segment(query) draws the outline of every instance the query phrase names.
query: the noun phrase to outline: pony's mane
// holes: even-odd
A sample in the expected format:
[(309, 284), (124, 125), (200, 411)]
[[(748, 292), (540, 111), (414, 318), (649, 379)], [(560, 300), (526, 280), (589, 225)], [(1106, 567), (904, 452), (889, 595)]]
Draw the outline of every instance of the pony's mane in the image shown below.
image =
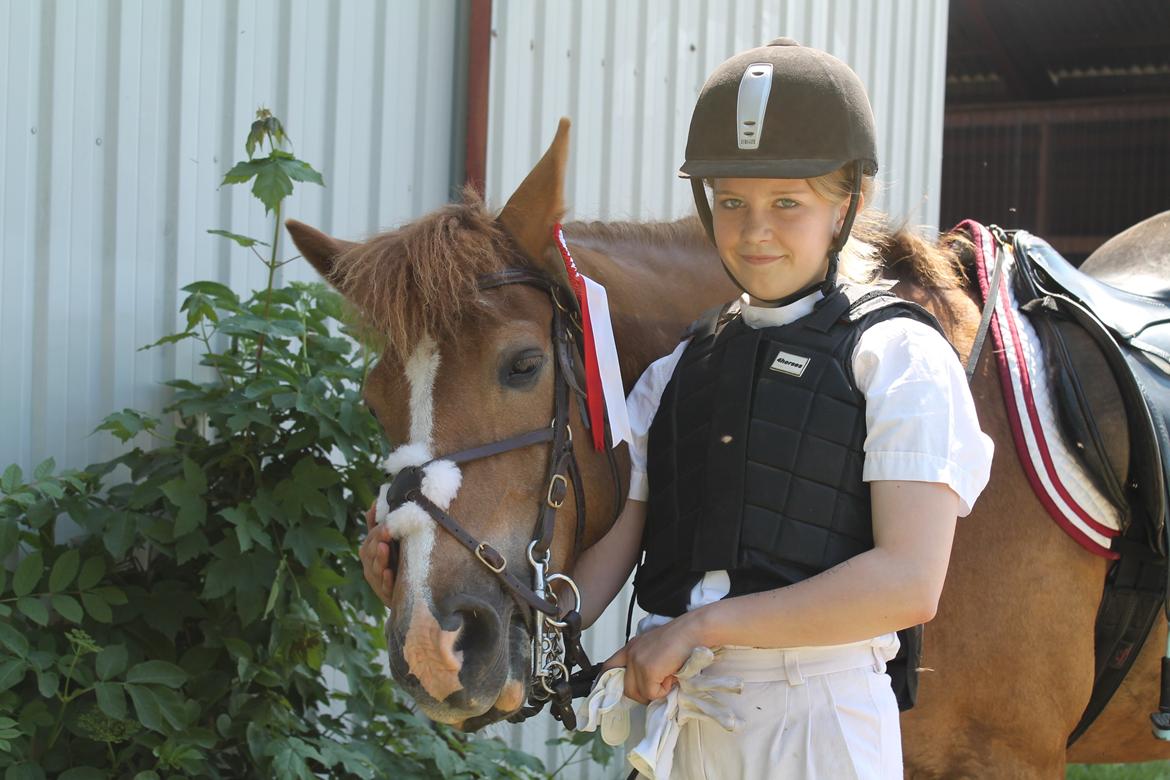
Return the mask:
[(526, 262), (472, 188), (465, 189), (462, 202), (449, 204), (399, 229), (376, 236), (338, 256), (331, 279), (358, 308), (366, 332), (364, 336), (387, 349), (402, 361), (424, 333), (440, 343), (450, 340), (467, 320), (491, 314), (491, 308), (478, 289), (477, 277)]
[(620, 244), (633, 244), (637, 246), (666, 247), (682, 244), (698, 243), (706, 245), (707, 238), (701, 223), (697, 217), (692, 216), (669, 222), (572, 222), (565, 226), (565, 232), (575, 240), (596, 241), (609, 245)]
[(963, 233), (953, 232), (940, 235), (937, 242), (930, 242), (904, 225), (881, 235), (875, 243), (881, 255), (884, 277), (909, 282), (928, 289), (962, 289), (969, 283), (963, 257), (974, 247)]

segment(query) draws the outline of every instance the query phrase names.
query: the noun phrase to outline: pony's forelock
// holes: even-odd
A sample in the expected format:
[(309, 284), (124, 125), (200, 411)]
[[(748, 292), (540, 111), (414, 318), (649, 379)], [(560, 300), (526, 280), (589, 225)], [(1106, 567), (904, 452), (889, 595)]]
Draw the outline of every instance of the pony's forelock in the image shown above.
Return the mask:
[(525, 262), (474, 189), (467, 188), (461, 202), (449, 204), (397, 230), (376, 236), (338, 256), (332, 280), (358, 311), (365, 331), (364, 337), (386, 349), (403, 363), (416, 342), (426, 334), (440, 344), (447, 343), (468, 320), (492, 315), (494, 311), (478, 290), (478, 277)]

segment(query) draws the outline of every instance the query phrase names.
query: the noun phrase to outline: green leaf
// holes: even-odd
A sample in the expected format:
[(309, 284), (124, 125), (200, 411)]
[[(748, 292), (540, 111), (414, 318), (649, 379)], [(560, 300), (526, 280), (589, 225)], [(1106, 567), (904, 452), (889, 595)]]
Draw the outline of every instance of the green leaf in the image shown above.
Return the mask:
[(19, 540), (20, 532), (20, 527), (15, 519), (0, 518), (0, 558), (4, 558), (8, 556), (16, 546)]
[(123, 590), (114, 586), (103, 586), (93, 590), (94, 594), (112, 605), (118, 606), (127, 604), (127, 598)]
[(0, 692), (7, 690), (22, 681), (25, 674), (30, 666), (22, 659), (10, 659), (5, 661), (0, 661)]
[(77, 587), (81, 590), (88, 590), (97, 584), (102, 578), (106, 571), (106, 562), (104, 557), (98, 556), (87, 558), (81, 568), (77, 581)]
[(282, 200), (293, 193), (292, 180), (279, 161), (270, 159), (264, 161), (264, 165), (257, 171), (252, 189), (252, 194), (265, 205), (266, 214), (277, 208)]
[(133, 703), (139, 721), (146, 727), (151, 730), (162, 733), (166, 733), (163, 717), (159, 703), (152, 688), (141, 685), (125, 685), (125, 690), (129, 695)]
[(5, 774), (5, 780), (45, 780), (45, 775), (43, 769), (38, 765), (28, 762), (21, 762), (21, 763), (10, 766)]
[(298, 181), (318, 184), (324, 187), (324, 182), (321, 174), (312, 168), (309, 164), (297, 159), (280, 159), (279, 164), (284, 173), (292, 179)]
[(266, 605), (262, 617), (267, 618), (274, 608), (279, 596), (279, 595), (287, 569), (286, 561), (282, 557), (273, 584), (270, 590)]
[(188, 678), (187, 673), (179, 667), (171, 663), (159, 660), (149, 660), (135, 665), (127, 672), (126, 679), (128, 683), (151, 684), (159, 684), (173, 688), (179, 688)]
[(69, 549), (56, 560), (52, 568), (49, 579), (49, 591), (55, 593), (64, 590), (73, 580), (79, 570), (80, 554), (77, 549)]
[(34, 480), (38, 481), (46, 479), (55, 469), (56, 466), (54, 458), (50, 457), (35, 467), (33, 474)]
[(153, 771), (148, 770), (137, 773), (132, 780), (161, 780), (160, 775)]
[(161, 346), (177, 343), (197, 336), (193, 330), (186, 331), (165, 336), (138, 350), (142, 351)]
[(115, 560), (119, 560), (125, 556), (135, 542), (137, 531), (137, 523), (134, 515), (128, 512), (117, 512), (107, 520), (102, 536), (102, 540), (106, 549)]
[(30, 646), (28, 641), (25, 636), (14, 628), (11, 624), (4, 622), (0, 622), (0, 643), (16, 656), (23, 658), (27, 656)]
[[(188, 479), (174, 479), (163, 485), (161, 489), (166, 496), (179, 510), (174, 523), (173, 532), (176, 538), (184, 535), (196, 529), (206, 520), (206, 504), (201, 495), (205, 487), (205, 481), (201, 488), (198, 483), (193, 483)], [(184, 470), (187, 473), (187, 463), (185, 459)]]
[(76, 624), (80, 624), (83, 620), (84, 616), (81, 605), (70, 595), (57, 593), (52, 595), (50, 598), (53, 609), (70, 621)]
[(307, 759), (324, 761), (319, 752), (305, 741), (295, 737), (278, 738), (269, 746), (269, 750), (273, 752), (273, 769), (275, 776), (283, 778), (303, 778), (307, 780), (313, 780), (314, 776), (307, 763)]
[(194, 716), (198, 714), (198, 705), (194, 706), (190, 712), (182, 695), (178, 692), (163, 688), (155, 687), (151, 689), (154, 694), (162, 715), (173, 728), (180, 731), (186, 728)]
[(99, 426), (95, 428), (95, 432), (104, 430), (109, 431), (117, 438), (124, 443), (141, 432), (156, 429), (158, 422), (155, 418), (133, 409), (125, 409), (120, 412), (108, 415)]
[[(63, 489), (56, 481), (45, 481), (36, 483), (36, 487), (40, 489), (41, 493), (47, 497), (59, 501), (63, 499), (65, 494)], [(48, 511), (45, 516), (49, 516)]]
[(197, 530), (178, 539), (175, 543), (175, 559), (180, 566), (206, 553), (210, 549), (206, 535)]
[(113, 619), (112, 611), (108, 602), (96, 591), (86, 592), (81, 594), (81, 601), (86, 613), (88, 614), (95, 620), (102, 623), (111, 623)]
[(268, 161), (261, 158), (261, 160), (250, 160), (237, 163), (236, 165), (225, 174), (222, 184), (230, 184), (245, 183), (255, 176), (258, 172)]
[(49, 672), (38, 672), (36, 674), (38, 686), (38, 691), (43, 698), (50, 699), (56, 696), (59, 689), (60, 680), (59, 675)]
[(33, 591), (43, 573), (44, 568), (42, 555), (38, 550), (25, 557), (18, 565), (13, 580), (13, 591), (16, 596), (26, 596)]
[(188, 457), (183, 457), (182, 466), (186, 482), (191, 486), (193, 490), (200, 494), (204, 493), (207, 488), (207, 483), (205, 474), (201, 466)]
[(289, 530), (285, 537), (285, 547), (293, 551), (299, 561), (306, 566), (313, 564), (318, 558), (321, 551), (344, 553), (349, 551), (349, 544), (343, 535), (330, 525), (318, 520), (306, 520), (301, 524)]
[(9, 494), (13, 493), (23, 482), (23, 474), (21, 469), (17, 464), (12, 464), (5, 470), (0, 478), (0, 491)]
[(98, 682), (94, 687), (99, 707), (105, 714), (118, 720), (126, 720), (127, 708), (124, 690), (121, 683)]
[(57, 780), (107, 780), (108, 775), (105, 771), (92, 767), (83, 766), (70, 768), (58, 776)]
[(269, 244), (260, 240), (229, 232), (229, 231), (218, 229), (207, 230), (208, 233), (228, 238), (234, 241), (241, 246), (246, 248), (251, 247), (256, 245), (269, 246)]
[(48, 608), (36, 597), (27, 596), (17, 599), (17, 608), (27, 617), (34, 622), (42, 626), (47, 626), (49, 619)]
[(121, 645), (111, 645), (104, 648), (97, 654), (95, 663), (97, 675), (100, 680), (107, 681), (126, 670), (128, 655), (126, 647)]

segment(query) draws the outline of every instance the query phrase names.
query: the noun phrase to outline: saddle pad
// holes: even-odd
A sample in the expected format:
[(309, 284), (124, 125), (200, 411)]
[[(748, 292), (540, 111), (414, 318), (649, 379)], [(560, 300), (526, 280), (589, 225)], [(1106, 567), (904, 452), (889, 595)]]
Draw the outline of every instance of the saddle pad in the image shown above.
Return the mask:
[[(1018, 457), (1035, 494), (1056, 523), (1086, 550), (1111, 560), (1120, 557), (1111, 548), (1111, 539), (1120, 533), (1121, 518), (1116, 508), (1099, 492), (1060, 430), (1040, 340), (1026, 315), (1021, 314), (1014, 290), (1015, 259), (1010, 250), (1005, 259), (998, 297), (990, 326), (990, 333)], [(985, 301), (994, 269), (996, 242), (987, 227), (972, 220), (966, 220), (957, 226), (971, 235), (976, 251), (976, 271), (981, 295)]]

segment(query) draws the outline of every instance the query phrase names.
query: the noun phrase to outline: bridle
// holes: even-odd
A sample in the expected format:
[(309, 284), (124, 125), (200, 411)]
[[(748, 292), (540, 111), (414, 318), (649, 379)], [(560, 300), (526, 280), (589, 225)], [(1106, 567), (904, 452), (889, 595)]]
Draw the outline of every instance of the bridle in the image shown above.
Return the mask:
[[(571, 703), (574, 688), (584, 687), (596, 672), (581, 644), (581, 594), (575, 582), (565, 573), (548, 573), (557, 510), (562, 507), (571, 485), (577, 512), (572, 557), (580, 551), (586, 520), (585, 496), (573, 444), (569, 413), (570, 391), (578, 395), (578, 407), (585, 427), (605, 422), (588, 420), (583, 391), (576, 375), (574, 333), (582, 334), (576, 306), (569, 307), (561, 298), (567, 294), (552, 278), (531, 269), (511, 268), (477, 278), (479, 292), (514, 284), (524, 284), (546, 291), (552, 303), (551, 339), (554, 356), (554, 415), (551, 425), (493, 442), (433, 458), (425, 463), (401, 469), (383, 490), (389, 513), (412, 501), (486, 566), (520, 605), (532, 638), (532, 675), (527, 704), (508, 719), (517, 723), (536, 713), (551, 701), (551, 713), (571, 731), (576, 725)], [(425, 467), (439, 460), (461, 464), (540, 444), (550, 444), (550, 455), (537, 520), (526, 555), (533, 574), (531, 587), (508, 570), (508, 560), (491, 545), (474, 537), (454, 518), (422, 493), (422, 481)], [(557, 580), (566, 584), (575, 597), (573, 608), (558, 619), (561, 608), (549, 586)], [(615, 517), (621, 507), (621, 481), (612, 447), (605, 446), (614, 486)], [(571, 667), (579, 666), (582, 671), (572, 676)]]

